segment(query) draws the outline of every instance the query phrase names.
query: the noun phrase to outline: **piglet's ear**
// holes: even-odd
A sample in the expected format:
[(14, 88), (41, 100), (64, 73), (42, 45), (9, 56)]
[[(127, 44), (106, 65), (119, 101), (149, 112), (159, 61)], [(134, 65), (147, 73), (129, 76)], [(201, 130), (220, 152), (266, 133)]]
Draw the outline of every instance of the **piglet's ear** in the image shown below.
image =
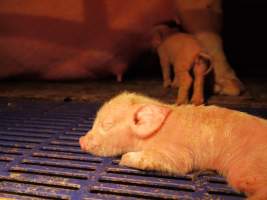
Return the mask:
[(138, 108), (133, 117), (133, 120), (131, 124), (131, 128), (134, 133), (139, 137), (141, 138), (145, 138), (150, 136), (154, 133), (159, 130), (164, 123), (168, 115), (171, 111), (171, 109), (163, 106), (148, 104), (150, 105), (144, 105), (139, 108)]

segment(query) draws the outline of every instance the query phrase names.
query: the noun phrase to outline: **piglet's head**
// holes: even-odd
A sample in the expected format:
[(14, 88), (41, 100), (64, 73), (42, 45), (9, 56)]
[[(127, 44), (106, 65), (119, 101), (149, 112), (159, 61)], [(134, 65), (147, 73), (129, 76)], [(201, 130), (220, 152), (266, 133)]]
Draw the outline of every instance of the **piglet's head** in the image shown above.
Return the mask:
[(167, 117), (171, 111), (171, 108), (161, 103), (146, 97), (145, 97), (131, 93), (123, 93), (104, 104), (98, 112), (92, 128), (86, 135), (80, 138), (80, 147), (85, 151), (100, 156), (116, 156), (131, 151), (137, 151), (142, 149), (146, 142), (156, 135), (156, 134), (164, 124)]

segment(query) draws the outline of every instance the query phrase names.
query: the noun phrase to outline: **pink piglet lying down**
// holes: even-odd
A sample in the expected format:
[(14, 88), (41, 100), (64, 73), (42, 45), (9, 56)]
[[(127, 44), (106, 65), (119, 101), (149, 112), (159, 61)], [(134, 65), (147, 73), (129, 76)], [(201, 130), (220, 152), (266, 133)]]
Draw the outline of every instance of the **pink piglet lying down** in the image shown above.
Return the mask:
[(175, 174), (185, 174), (194, 170), (215, 170), (226, 177), (229, 184), (234, 188), (239, 191), (245, 192), (249, 199), (267, 200), (267, 121), (263, 119), (244, 113), (228, 109), (215, 106), (202, 106), (184, 105), (178, 107), (162, 103), (156, 100), (143, 96), (132, 93), (123, 93), (104, 104), (98, 112), (92, 129), (84, 136), (80, 138), (80, 146), (85, 151), (100, 156), (109, 156), (122, 155), (120, 165), (127, 166), (144, 170), (153, 170)]

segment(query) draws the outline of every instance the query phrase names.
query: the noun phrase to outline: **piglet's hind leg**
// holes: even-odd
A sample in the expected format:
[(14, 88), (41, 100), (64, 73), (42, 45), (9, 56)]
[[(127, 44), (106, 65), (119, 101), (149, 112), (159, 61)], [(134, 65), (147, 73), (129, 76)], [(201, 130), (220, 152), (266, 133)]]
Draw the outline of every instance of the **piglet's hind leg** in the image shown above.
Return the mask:
[(267, 191), (265, 187), (264, 189), (249, 197), (248, 196), (248, 200), (266, 200), (267, 198)]
[(189, 100), (189, 91), (192, 84), (192, 78), (189, 72), (189, 71), (180, 70), (176, 75), (176, 76), (180, 77), (178, 78), (179, 82), (179, 86), (178, 95), (176, 103), (178, 105), (183, 104), (187, 104)]
[(207, 67), (203, 60), (201, 58), (197, 58), (196, 62), (195, 63), (193, 68), (194, 78), (193, 95), (191, 101), (192, 103), (196, 105), (200, 105), (203, 104), (204, 100), (204, 83), (205, 73), (207, 69)]

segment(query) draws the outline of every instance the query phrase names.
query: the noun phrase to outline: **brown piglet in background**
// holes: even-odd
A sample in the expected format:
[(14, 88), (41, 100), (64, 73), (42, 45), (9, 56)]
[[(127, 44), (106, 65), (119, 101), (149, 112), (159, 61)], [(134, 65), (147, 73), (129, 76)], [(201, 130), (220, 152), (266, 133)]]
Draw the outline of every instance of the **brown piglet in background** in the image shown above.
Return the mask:
[(176, 174), (183, 175), (192, 171), (199, 170), (215, 170), (222, 175), (226, 177), (229, 184), (237, 190), (245, 193), (250, 200), (267, 200), (267, 121), (263, 119), (244, 113), (228, 109), (215, 106), (200, 106), (188, 105), (176, 106), (165, 104), (153, 99), (132, 93), (123, 93), (104, 104), (98, 112), (92, 128), (86, 135), (80, 138), (80, 145), (83, 150), (98, 156), (113, 156), (122, 155), (120, 165), (131, 167), (144, 170), (154, 170), (171, 174)]
[[(193, 35), (184, 33), (174, 32), (174, 30), (164, 25), (160, 25), (153, 31), (154, 35), (152, 41), (152, 46), (156, 49), (159, 56), (162, 71), (163, 79), (163, 87), (167, 87), (171, 86), (179, 88), (178, 95), (176, 103), (179, 105), (181, 104), (185, 104), (189, 102), (189, 92), (193, 82), (193, 94), (191, 100), (192, 104), (199, 105), (204, 103), (204, 85), (205, 75), (211, 71), (212, 67), (212, 61), (210, 56), (206, 52), (199, 42)], [(171, 80), (171, 65), (174, 69), (174, 81)], [(193, 77), (190, 73), (191, 69), (193, 73)]]

